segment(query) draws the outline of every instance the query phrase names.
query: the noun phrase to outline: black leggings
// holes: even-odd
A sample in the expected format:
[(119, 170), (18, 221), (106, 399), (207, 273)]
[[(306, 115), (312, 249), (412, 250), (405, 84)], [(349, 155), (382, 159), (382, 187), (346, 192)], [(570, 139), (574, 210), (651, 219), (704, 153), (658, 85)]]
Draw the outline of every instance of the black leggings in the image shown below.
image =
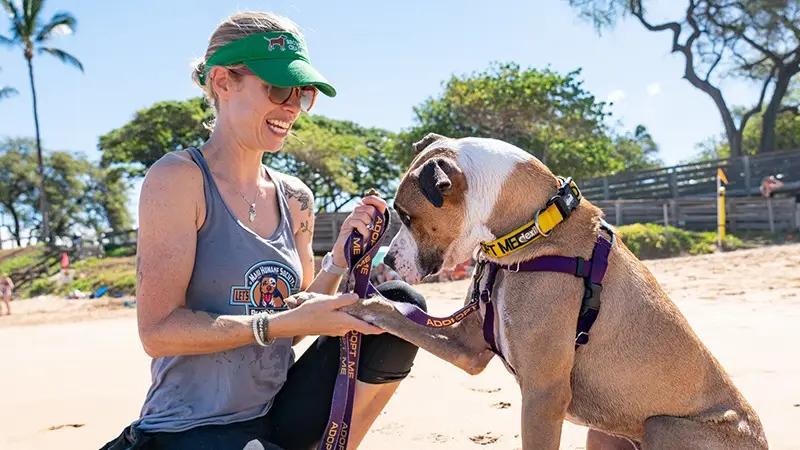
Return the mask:
[[(115, 440), (107, 444), (100, 450), (139, 449), (143, 450), (182, 449), (202, 450), (206, 449), (241, 450), (250, 442), (248, 449), (287, 450), (316, 448), (327, 424), (339, 362), (339, 337), (319, 337), (296, 362), (289, 370), (286, 382), (277, 395), (271, 408), (265, 416), (234, 424), (201, 426), (181, 432), (144, 434), (129, 427)], [(409, 374), (418, 350), (416, 346), (388, 333), (363, 336), (357, 379), (365, 383), (378, 384), (400, 381)], [(382, 296), (395, 301), (411, 303), (427, 311), (424, 297), (403, 281), (389, 281), (376, 287)]]

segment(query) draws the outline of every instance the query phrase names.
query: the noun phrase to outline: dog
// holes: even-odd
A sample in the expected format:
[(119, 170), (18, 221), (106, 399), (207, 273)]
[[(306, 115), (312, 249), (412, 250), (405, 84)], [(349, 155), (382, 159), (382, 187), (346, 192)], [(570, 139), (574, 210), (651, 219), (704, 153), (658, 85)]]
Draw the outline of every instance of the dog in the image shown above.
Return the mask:
[[(498, 354), (488, 345), (482, 331), (487, 307), (448, 328), (430, 328), (410, 321), (384, 299), (375, 297), (347, 306), (346, 311), (410, 342), (473, 375), (481, 372), (496, 354), (500, 355), (520, 386), (522, 399), (522, 442), (525, 449), (559, 449), (563, 419), (647, 449), (766, 449), (768, 445), (760, 418), (655, 279), (619, 238), (612, 245), (600, 296), (601, 305), (586, 345), (576, 346), (576, 322), (580, 313), (585, 286), (580, 278), (566, 273), (499, 270), (492, 294)], [(416, 156), (401, 179), (393, 205), (403, 225), (390, 243), (384, 262), (411, 284), (470, 258), (486, 244), (532, 220), (533, 216), (555, 193), (561, 182), (539, 159), (508, 143), (490, 138), (451, 138), (431, 133), (415, 144)], [(590, 258), (604, 222), (602, 210), (582, 198), (576, 208), (544, 237), (502, 256), (480, 255), (488, 261), (509, 265), (548, 255)]]

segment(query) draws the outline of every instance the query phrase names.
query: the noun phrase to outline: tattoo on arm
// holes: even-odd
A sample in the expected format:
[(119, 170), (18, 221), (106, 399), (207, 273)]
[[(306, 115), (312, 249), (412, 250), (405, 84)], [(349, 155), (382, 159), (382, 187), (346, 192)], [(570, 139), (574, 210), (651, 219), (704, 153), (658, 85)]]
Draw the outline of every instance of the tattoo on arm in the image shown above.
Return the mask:
[(288, 184), (289, 183), (284, 182), (283, 184), (286, 192), (287, 198), (296, 198), (301, 206), (301, 211), (309, 209), (310, 196), (306, 193), (299, 189), (296, 189)]
[(311, 234), (311, 231), (308, 224), (308, 221), (302, 221), (300, 225), (300, 232), (306, 232), (310, 234)]

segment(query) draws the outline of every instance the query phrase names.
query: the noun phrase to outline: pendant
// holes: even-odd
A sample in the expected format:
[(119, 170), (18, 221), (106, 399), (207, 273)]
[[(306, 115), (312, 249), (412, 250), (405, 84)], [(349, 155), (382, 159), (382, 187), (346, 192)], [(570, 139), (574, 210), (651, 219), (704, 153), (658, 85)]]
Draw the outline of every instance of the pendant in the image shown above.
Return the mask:
[(254, 203), (250, 205), (249, 214), (249, 221), (252, 222), (253, 222), (256, 216), (255, 203)]

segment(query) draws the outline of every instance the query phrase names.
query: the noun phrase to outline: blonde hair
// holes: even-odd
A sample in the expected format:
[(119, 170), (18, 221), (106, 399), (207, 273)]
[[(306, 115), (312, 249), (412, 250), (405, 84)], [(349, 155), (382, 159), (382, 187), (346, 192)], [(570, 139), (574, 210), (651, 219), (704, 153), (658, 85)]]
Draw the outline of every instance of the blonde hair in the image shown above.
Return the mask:
[[(302, 37), (298, 27), (291, 19), (268, 12), (239, 12), (228, 17), (220, 23), (210, 37), (205, 56), (196, 60), (193, 65), (192, 79), (203, 91), (207, 102), (212, 109), (216, 118), (218, 111), (218, 98), (213, 91), (210, 73), (206, 76), (205, 85), (201, 85), (198, 75), (206, 72), (206, 61), (213, 55), (216, 50), (225, 45), (253, 34), (267, 32), (283, 31), (292, 33)], [(230, 76), (235, 80), (239, 78), (238, 74), (231, 72)], [(209, 130), (213, 129), (214, 121), (206, 126)], [(235, 68), (242, 67), (241, 63), (227, 67)]]

